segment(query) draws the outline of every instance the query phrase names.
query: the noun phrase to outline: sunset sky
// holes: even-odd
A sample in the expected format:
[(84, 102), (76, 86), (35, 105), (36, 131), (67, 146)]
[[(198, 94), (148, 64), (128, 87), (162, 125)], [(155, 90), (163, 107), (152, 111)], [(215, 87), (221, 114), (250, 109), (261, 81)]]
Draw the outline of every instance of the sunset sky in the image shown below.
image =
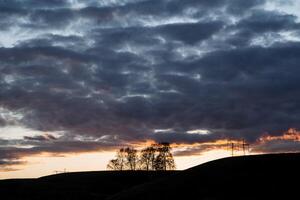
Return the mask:
[(78, 171), (105, 170), (108, 160), (114, 157), (114, 152), (121, 147), (131, 146), (140, 149), (154, 142), (172, 142), (173, 152), (178, 169), (184, 169), (213, 159), (230, 156), (227, 146), (228, 142), (245, 140), (250, 146), (251, 154), (262, 153), (295, 152), (300, 150), (300, 11), (300, 1), (295, 0), (52, 0), (0, 0), (0, 178), (37, 177), (50, 174), (57, 170)]

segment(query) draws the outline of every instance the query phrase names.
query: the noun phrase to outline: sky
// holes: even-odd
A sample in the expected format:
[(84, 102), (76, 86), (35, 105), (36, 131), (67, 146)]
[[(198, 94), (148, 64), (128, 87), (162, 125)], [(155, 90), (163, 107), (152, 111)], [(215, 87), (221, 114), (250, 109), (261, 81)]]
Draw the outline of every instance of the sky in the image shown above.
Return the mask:
[(108, 160), (112, 158), (116, 149), (127, 146), (141, 148), (154, 142), (171, 142), (178, 169), (184, 169), (200, 163), (229, 155), (226, 147), (228, 142), (245, 140), (250, 146), (251, 154), (263, 153), (296, 152), (300, 150), (300, 74), (300, 1), (295, 0), (93, 0), (0, 0), (0, 178), (36, 177), (52, 173), (56, 170), (83, 171), (92, 170), (104, 170)]

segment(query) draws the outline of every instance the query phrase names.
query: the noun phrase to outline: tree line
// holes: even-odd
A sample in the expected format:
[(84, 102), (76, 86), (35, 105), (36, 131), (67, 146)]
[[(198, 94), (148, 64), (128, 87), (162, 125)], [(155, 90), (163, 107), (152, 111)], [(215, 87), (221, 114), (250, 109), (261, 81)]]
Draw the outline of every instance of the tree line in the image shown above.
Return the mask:
[(138, 152), (136, 149), (128, 147), (126, 148), (122, 148), (117, 151), (115, 159), (110, 160), (107, 166), (107, 169), (112, 170), (120, 170), (118, 171), (127, 170), (144, 170), (148, 171), (152, 170), (159, 171), (172, 170), (176, 169), (175, 163), (171, 151), (171, 147), (169, 143), (157, 143), (145, 148)]

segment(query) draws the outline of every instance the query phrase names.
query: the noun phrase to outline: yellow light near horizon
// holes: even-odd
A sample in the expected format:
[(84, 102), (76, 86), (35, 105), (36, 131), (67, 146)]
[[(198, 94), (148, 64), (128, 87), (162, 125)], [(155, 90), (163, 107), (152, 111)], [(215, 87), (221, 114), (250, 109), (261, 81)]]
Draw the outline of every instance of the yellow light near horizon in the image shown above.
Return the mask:
[[(62, 171), (66, 170), (67, 172), (86, 171), (99, 171), (106, 170), (106, 166), (109, 160), (115, 157), (115, 152), (101, 152), (99, 153), (89, 153), (73, 154), (65, 155), (65, 157), (52, 156), (48, 155), (41, 155), (24, 158), (27, 163), (23, 165), (17, 167), (21, 170), (14, 171), (0, 172), (0, 179), (19, 178), (35, 178), (48, 175), (53, 174), (57, 171)], [(222, 150), (211, 150), (213, 151), (204, 152), (203, 154), (194, 156), (189, 156), (175, 157), (176, 166), (178, 170), (183, 170), (206, 162), (217, 159), (229, 156), (228, 151)]]
[(228, 157), (230, 156), (229, 152), (225, 150), (210, 150), (212, 151), (203, 152), (203, 153), (199, 155), (187, 156), (182, 156), (176, 157), (174, 158), (178, 169), (182, 170), (190, 168), (207, 162), (218, 159)]
[(106, 165), (110, 159), (114, 158), (115, 152), (101, 152), (99, 153), (89, 153), (73, 154), (65, 155), (64, 157), (60, 156), (61, 157), (55, 156), (57, 157), (46, 155), (42, 155), (23, 158), (27, 163), (21, 166), (17, 166), (16, 168), (21, 170), (2, 172), (0, 172), (0, 179), (17, 178), (35, 178), (47, 175), (55, 174), (55, 171), (62, 171), (66, 170), (67, 172), (86, 171), (95, 171), (106, 170)]

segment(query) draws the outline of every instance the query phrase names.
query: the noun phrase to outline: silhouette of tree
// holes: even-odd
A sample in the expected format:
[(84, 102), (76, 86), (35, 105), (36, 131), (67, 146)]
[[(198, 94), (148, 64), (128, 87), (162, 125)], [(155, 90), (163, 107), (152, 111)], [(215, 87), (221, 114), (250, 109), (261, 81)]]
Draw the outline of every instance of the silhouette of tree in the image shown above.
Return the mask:
[(121, 168), (117, 159), (114, 159), (110, 160), (107, 166), (107, 169), (112, 170), (121, 170)]
[(153, 170), (154, 170), (154, 166), (155, 158), (156, 148), (155, 150), (154, 146), (153, 146), (145, 148), (141, 151), (140, 160), (140, 168), (143, 170), (148, 170), (146, 171)]
[(176, 168), (173, 156), (172, 156), (170, 144), (165, 142), (164, 142), (156, 145), (156, 150), (158, 153), (158, 154), (155, 158), (154, 166), (155, 170), (172, 170), (176, 169)]
[(135, 148), (130, 148), (129, 147), (125, 148), (122, 148), (117, 152), (116, 157), (115, 159), (110, 160), (107, 166), (107, 169), (112, 170), (121, 170), (119, 171), (126, 170), (136, 170), (138, 161), (137, 150), (133, 149)]
[(117, 152), (116, 157), (115, 159), (110, 160), (107, 166), (107, 169), (112, 170), (120, 170), (120, 171), (124, 170), (125, 166), (126, 156), (125, 150), (126, 149), (122, 148)]
[(135, 170), (139, 169), (144, 170), (173, 170), (176, 168), (174, 160), (171, 151), (171, 147), (169, 143), (163, 142), (165, 143), (160, 143), (151, 145), (151, 146), (141, 150), (140, 156), (138, 156), (138, 151), (133, 148), (128, 147), (126, 148), (121, 148), (117, 153), (115, 159), (110, 160), (107, 166), (107, 169), (112, 170)]
[(136, 150), (133, 148), (126, 147), (128, 148), (124, 149), (125, 154), (126, 162), (127, 169), (132, 170), (136, 170), (138, 161), (137, 150)]

